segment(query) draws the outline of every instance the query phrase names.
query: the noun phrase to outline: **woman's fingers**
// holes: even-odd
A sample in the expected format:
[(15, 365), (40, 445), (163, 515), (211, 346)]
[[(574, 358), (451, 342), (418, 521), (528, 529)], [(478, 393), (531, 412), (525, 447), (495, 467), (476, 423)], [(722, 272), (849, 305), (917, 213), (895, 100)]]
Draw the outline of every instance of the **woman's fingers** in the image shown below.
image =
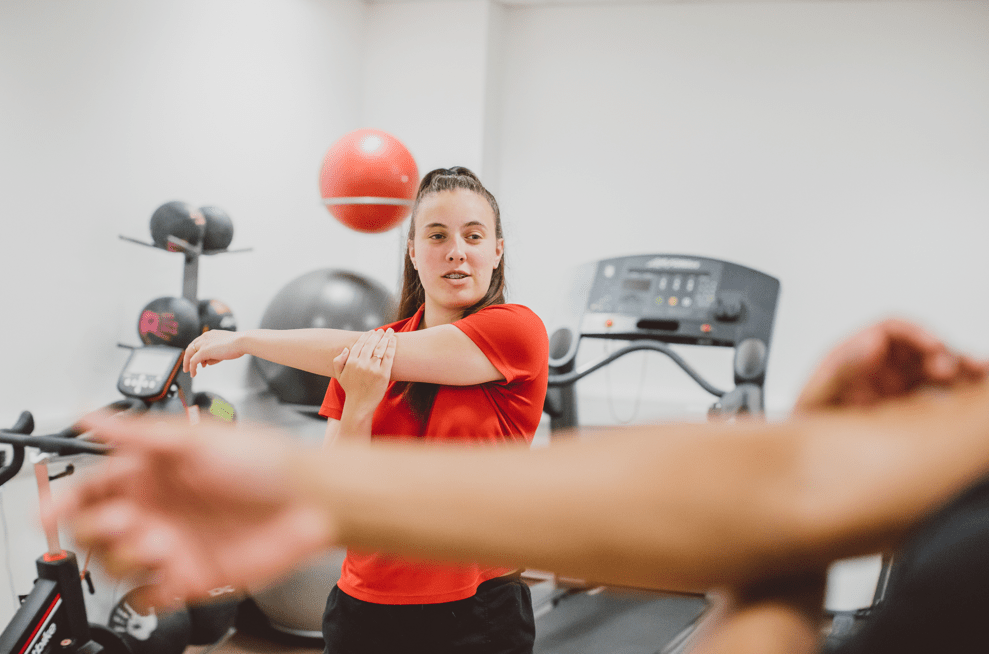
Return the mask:
[[(376, 363), (381, 364), (391, 343), (395, 340), (393, 330), (389, 328), (386, 332), (381, 332), (379, 339), (375, 346), (372, 354), (372, 358)], [(392, 355), (394, 352), (394, 348), (392, 348)]]
[(397, 346), (397, 339), (393, 331), (389, 329), (386, 338), (382, 339), (385, 346), (382, 351), (381, 356), (379, 360), (382, 367), (386, 367), (390, 370), (395, 354)]
[(374, 338), (375, 332), (373, 331), (369, 331), (360, 334), (352, 349), (352, 354), (354, 358), (360, 359), (362, 358), (367, 359), (369, 356), (368, 352), (372, 349), (374, 344), (370, 341)]
[[(386, 343), (384, 338), (385, 332), (380, 329), (363, 333), (359, 338), (357, 343), (354, 347), (354, 354), (360, 362), (367, 365), (373, 362), (377, 363), (377, 357), (381, 356)], [(358, 343), (361, 347), (358, 351)]]
[(196, 376), (199, 366), (205, 366), (210, 364), (206, 358), (209, 347), (211, 344), (211, 335), (207, 332), (194, 339), (187, 347), (183, 356), (183, 370), (190, 373), (192, 377)]
[(195, 369), (192, 361), (199, 349), (195, 341), (194, 341), (187, 346), (183, 355), (183, 371), (189, 373), (195, 374)]
[(338, 356), (333, 359), (335, 377), (339, 379), (339, 378), (343, 371), (349, 358), (350, 350), (345, 347)]
[(187, 346), (183, 355), (183, 370), (190, 373), (194, 377), (197, 373), (199, 366), (206, 367), (225, 360), (234, 359), (243, 356), (244, 352), (239, 350), (236, 344), (236, 335), (232, 332), (224, 330), (210, 330), (197, 337)]
[(183, 371), (190, 373), (191, 377), (195, 377), (198, 371), (198, 367), (207, 365), (203, 360), (207, 343), (203, 340), (196, 339), (188, 345), (183, 356)]
[(393, 357), (395, 336), (391, 328), (387, 330), (378, 329), (360, 334), (357, 340), (346, 357), (342, 353), (333, 361), (338, 374), (342, 374), (344, 365), (362, 365), (366, 367), (372, 364), (380, 365), (390, 346)]

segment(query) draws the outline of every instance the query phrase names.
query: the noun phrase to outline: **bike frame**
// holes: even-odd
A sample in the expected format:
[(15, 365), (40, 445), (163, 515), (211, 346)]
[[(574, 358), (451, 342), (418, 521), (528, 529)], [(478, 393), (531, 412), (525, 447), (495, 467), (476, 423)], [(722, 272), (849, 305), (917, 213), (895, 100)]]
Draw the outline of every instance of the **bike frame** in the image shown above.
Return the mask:
[[(95, 640), (85, 607), (80, 571), (74, 554), (61, 548), (56, 524), (45, 524), (45, 533), (48, 549), (36, 562), (38, 577), (32, 589), (0, 636), (0, 654), (46, 654), (57, 652), (68, 654), (98, 654), (109, 649)], [(0, 443), (12, 445), (16, 451), (11, 464), (3, 467), (3, 482), (13, 477), (22, 465), (24, 447), (37, 447), (43, 450), (53, 450), (64, 454), (79, 453), (105, 454), (109, 450), (106, 446), (65, 438), (72, 433), (68, 430), (59, 435), (30, 437), (34, 421), (26, 411), (12, 430), (0, 430)], [(33, 465), (39, 493), (39, 503), (42, 509), (48, 508), (51, 501), (47, 453)], [(126, 646), (121, 642), (121, 652), (126, 651)]]

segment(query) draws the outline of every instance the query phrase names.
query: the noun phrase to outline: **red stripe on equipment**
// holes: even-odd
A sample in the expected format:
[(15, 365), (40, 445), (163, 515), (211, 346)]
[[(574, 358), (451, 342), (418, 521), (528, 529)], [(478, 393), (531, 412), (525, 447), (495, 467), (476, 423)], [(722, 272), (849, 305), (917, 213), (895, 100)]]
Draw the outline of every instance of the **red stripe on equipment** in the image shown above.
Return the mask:
[(33, 646), (38, 635), (42, 629), (48, 622), (51, 616), (61, 603), (61, 595), (58, 593), (46, 611), (42, 619), (31, 634), (23, 647), (18, 654), (23, 654)]

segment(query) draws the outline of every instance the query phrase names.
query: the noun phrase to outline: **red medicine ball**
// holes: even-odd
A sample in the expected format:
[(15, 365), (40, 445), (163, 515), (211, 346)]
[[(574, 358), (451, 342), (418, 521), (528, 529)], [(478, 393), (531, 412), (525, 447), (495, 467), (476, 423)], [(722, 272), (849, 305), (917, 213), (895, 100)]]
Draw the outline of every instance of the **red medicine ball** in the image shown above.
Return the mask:
[(409, 213), (419, 182), (417, 164), (408, 149), (394, 136), (380, 130), (360, 129), (345, 135), (328, 150), (324, 158), (319, 179), (321, 195), (330, 213), (343, 224), (360, 232), (377, 233), (386, 231), (398, 225)]

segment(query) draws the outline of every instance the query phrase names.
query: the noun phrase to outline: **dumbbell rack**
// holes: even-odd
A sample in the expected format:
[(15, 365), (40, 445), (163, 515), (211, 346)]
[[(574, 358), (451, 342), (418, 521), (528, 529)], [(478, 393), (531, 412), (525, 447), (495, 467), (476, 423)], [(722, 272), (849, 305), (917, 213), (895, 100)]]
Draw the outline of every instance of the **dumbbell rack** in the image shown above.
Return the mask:
[[(166, 252), (183, 252), (184, 258), (182, 297), (198, 306), (198, 292), (199, 260), (200, 256), (210, 256), (222, 254), (249, 252), (254, 248), (225, 249), (212, 251), (204, 251), (201, 244), (193, 245), (182, 239), (174, 236), (168, 236), (168, 242), (177, 249), (170, 250), (148, 242), (123, 235), (119, 235), (120, 239), (128, 242)], [(180, 395), (185, 403), (191, 402), (193, 396), (191, 374), (180, 370), (176, 377)], [(123, 347), (133, 350), (133, 346), (118, 344)]]
[[(183, 297), (195, 303), (198, 302), (198, 284), (199, 256), (211, 256), (220, 254), (250, 252), (253, 248), (226, 249), (214, 251), (204, 251), (201, 245), (194, 245), (174, 236), (169, 236), (168, 241), (180, 251), (185, 255), (183, 278)], [(119, 234), (120, 239), (129, 242), (167, 252), (171, 251), (151, 243)]]

